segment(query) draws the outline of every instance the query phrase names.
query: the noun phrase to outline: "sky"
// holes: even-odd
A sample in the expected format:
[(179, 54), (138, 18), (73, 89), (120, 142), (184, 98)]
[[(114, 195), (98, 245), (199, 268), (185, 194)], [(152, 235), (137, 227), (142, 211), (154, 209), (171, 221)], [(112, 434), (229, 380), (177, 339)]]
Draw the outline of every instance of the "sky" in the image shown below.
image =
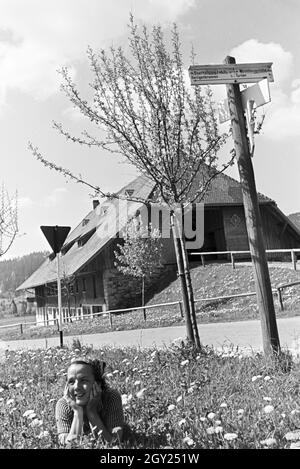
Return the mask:
[[(67, 180), (60, 174), (45, 167), (36, 160), (28, 148), (29, 140), (38, 148), (45, 158), (80, 175), (89, 182), (105, 191), (117, 191), (138, 174), (134, 168), (117, 157), (102, 150), (90, 149), (68, 141), (53, 128), (53, 121), (60, 122), (76, 136), (85, 128), (85, 120), (72, 106), (60, 89), (61, 77), (58, 70), (67, 65), (78, 87), (85, 92), (92, 77), (89, 70), (86, 52), (88, 45), (97, 50), (118, 45), (128, 47), (128, 26), (130, 11), (138, 22), (151, 26), (159, 23), (167, 32), (174, 21), (180, 32), (185, 69), (190, 66), (190, 52), (192, 46), (196, 54), (195, 64), (221, 64), (227, 55), (235, 56), (237, 62), (273, 62), (274, 83), (270, 84), (271, 102), (258, 109), (266, 114), (262, 131), (257, 137), (253, 161), (257, 190), (275, 200), (280, 209), (287, 215), (300, 211), (300, 48), (300, 2), (295, 0), (136, 0), (19, 0), (0, 0), (0, 154), (1, 162), (0, 183), (4, 183), (10, 194), (18, 190), (19, 236), (3, 259), (20, 256), (31, 252), (50, 249), (40, 229), (40, 225), (61, 225), (75, 227), (92, 208), (91, 192), (87, 187)], [(212, 87), (216, 102), (226, 96), (226, 85)], [(235, 164), (227, 173), (239, 180)], [(225, 131), (228, 124), (222, 124), (221, 129)]]

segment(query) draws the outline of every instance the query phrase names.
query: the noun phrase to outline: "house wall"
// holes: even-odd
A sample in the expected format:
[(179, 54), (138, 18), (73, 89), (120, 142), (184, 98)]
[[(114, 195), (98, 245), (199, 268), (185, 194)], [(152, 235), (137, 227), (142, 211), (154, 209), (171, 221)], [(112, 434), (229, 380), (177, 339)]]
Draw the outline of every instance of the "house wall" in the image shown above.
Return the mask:
[(224, 228), (226, 246), (226, 250), (230, 251), (233, 250), (248, 250), (249, 248), (247, 232), (244, 211), (243, 207), (235, 206), (233, 207), (224, 207), (222, 208)]

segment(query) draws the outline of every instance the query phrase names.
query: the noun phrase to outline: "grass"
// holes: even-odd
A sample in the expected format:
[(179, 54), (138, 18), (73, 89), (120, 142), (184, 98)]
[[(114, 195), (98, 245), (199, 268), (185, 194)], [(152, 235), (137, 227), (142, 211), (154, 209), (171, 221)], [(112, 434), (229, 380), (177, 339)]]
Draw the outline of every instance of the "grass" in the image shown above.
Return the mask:
[[(191, 273), (195, 299), (222, 296), (255, 291), (252, 267), (251, 265), (237, 264), (234, 271), (230, 264), (208, 264), (205, 268), (201, 266), (192, 268)], [(133, 311), (128, 313), (113, 316), (113, 327), (111, 328), (108, 316), (64, 324), (64, 335), (76, 335), (107, 332), (113, 330), (124, 330), (171, 326), (184, 324), (184, 319), (180, 316), (179, 306), (172, 307), (168, 306), (147, 310), (147, 322), (144, 321), (142, 311)], [(244, 298), (196, 303), (197, 321), (201, 323), (255, 319), (259, 317), (256, 306), (256, 298), (253, 296)], [(56, 336), (58, 332), (56, 326), (40, 327), (27, 327), (20, 334), (20, 328), (0, 329), (0, 338), (5, 340), (37, 338)], [(300, 285), (285, 290), (283, 294), (285, 310), (281, 312), (276, 297), (274, 302), (277, 317), (290, 317), (300, 314)], [(279, 266), (270, 264), (269, 269), (273, 289), (279, 284), (300, 280), (300, 274), (283, 263)], [(156, 293), (148, 303), (149, 305), (175, 301), (180, 299), (180, 286), (178, 278), (161, 291)]]
[[(77, 340), (71, 348), (55, 348), (32, 351), (8, 351), (1, 365), (0, 374), (0, 417), (1, 421), (0, 448), (27, 448), (54, 449), (58, 447), (57, 442), (54, 412), (56, 400), (62, 395), (68, 366), (73, 356), (92, 356), (104, 359), (108, 363), (107, 380), (110, 386), (119, 390), (122, 397), (126, 421), (131, 429), (131, 439), (121, 445), (126, 448), (226, 448), (240, 449), (247, 448), (289, 448), (296, 444), (290, 438), (300, 441), (300, 427), (299, 386), (300, 364), (292, 361), (288, 355), (270, 364), (260, 355), (243, 356), (238, 349), (224, 349), (220, 354), (208, 348), (201, 354), (180, 343), (164, 350), (141, 350), (134, 348), (105, 348), (97, 350), (83, 347)], [(82, 441), (80, 447), (85, 449), (99, 447), (100, 443), (86, 437)], [(25, 411), (32, 411), (30, 418)]]

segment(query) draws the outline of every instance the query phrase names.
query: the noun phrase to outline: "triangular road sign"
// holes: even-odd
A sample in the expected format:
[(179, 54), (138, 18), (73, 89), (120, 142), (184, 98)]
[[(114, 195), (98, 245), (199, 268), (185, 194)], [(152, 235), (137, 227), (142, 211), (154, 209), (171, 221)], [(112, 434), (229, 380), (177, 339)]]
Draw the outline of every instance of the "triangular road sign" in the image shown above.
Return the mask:
[(71, 228), (72, 227), (63, 226), (59, 226), (55, 225), (57, 226), (42, 226), (40, 227), (47, 240), (53, 251), (56, 254), (60, 252), (66, 238)]

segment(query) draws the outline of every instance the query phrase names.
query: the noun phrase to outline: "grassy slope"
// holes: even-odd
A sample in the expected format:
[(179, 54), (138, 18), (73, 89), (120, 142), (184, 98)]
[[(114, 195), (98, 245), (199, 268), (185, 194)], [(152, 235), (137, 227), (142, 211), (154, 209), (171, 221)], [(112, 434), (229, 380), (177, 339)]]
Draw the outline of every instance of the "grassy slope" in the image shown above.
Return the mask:
[[(252, 268), (251, 264), (237, 264), (234, 271), (230, 264), (210, 264), (205, 267), (199, 266), (192, 268), (191, 273), (195, 299), (222, 296), (255, 291)], [(256, 307), (256, 296), (243, 298), (196, 303), (197, 317), (199, 322), (209, 322), (239, 320), (258, 318)], [(159, 327), (184, 323), (177, 306), (171, 307), (162, 307), (147, 311), (147, 322), (144, 321), (142, 311), (135, 311), (113, 317), (113, 329), (121, 330), (150, 327)], [(88, 319), (70, 324), (64, 324), (64, 335), (88, 333), (104, 332), (111, 330), (109, 321), (107, 317)], [(285, 310), (281, 313), (275, 296), (275, 308), (278, 316), (292, 316), (300, 314), (300, 285), (285, 290), (283, 297)], [(286, 283), (300, 280), (300, 271), (292, 271), (289, 264), (270, 264), (269, 269), (273, 289), (280, 283)], [(21, 337), (19, 328), (13, 329), (0, 330), (0, 338), (6, 339), (46, 337), (57, 334), (57, 328), (52, 326), (46, 328), (38, 327), (25, 329), (25, 333)], [(176, 279), (152, 297), (148, 304), (156, 304), (175, 301), (180, 299), (180, 281)]]

